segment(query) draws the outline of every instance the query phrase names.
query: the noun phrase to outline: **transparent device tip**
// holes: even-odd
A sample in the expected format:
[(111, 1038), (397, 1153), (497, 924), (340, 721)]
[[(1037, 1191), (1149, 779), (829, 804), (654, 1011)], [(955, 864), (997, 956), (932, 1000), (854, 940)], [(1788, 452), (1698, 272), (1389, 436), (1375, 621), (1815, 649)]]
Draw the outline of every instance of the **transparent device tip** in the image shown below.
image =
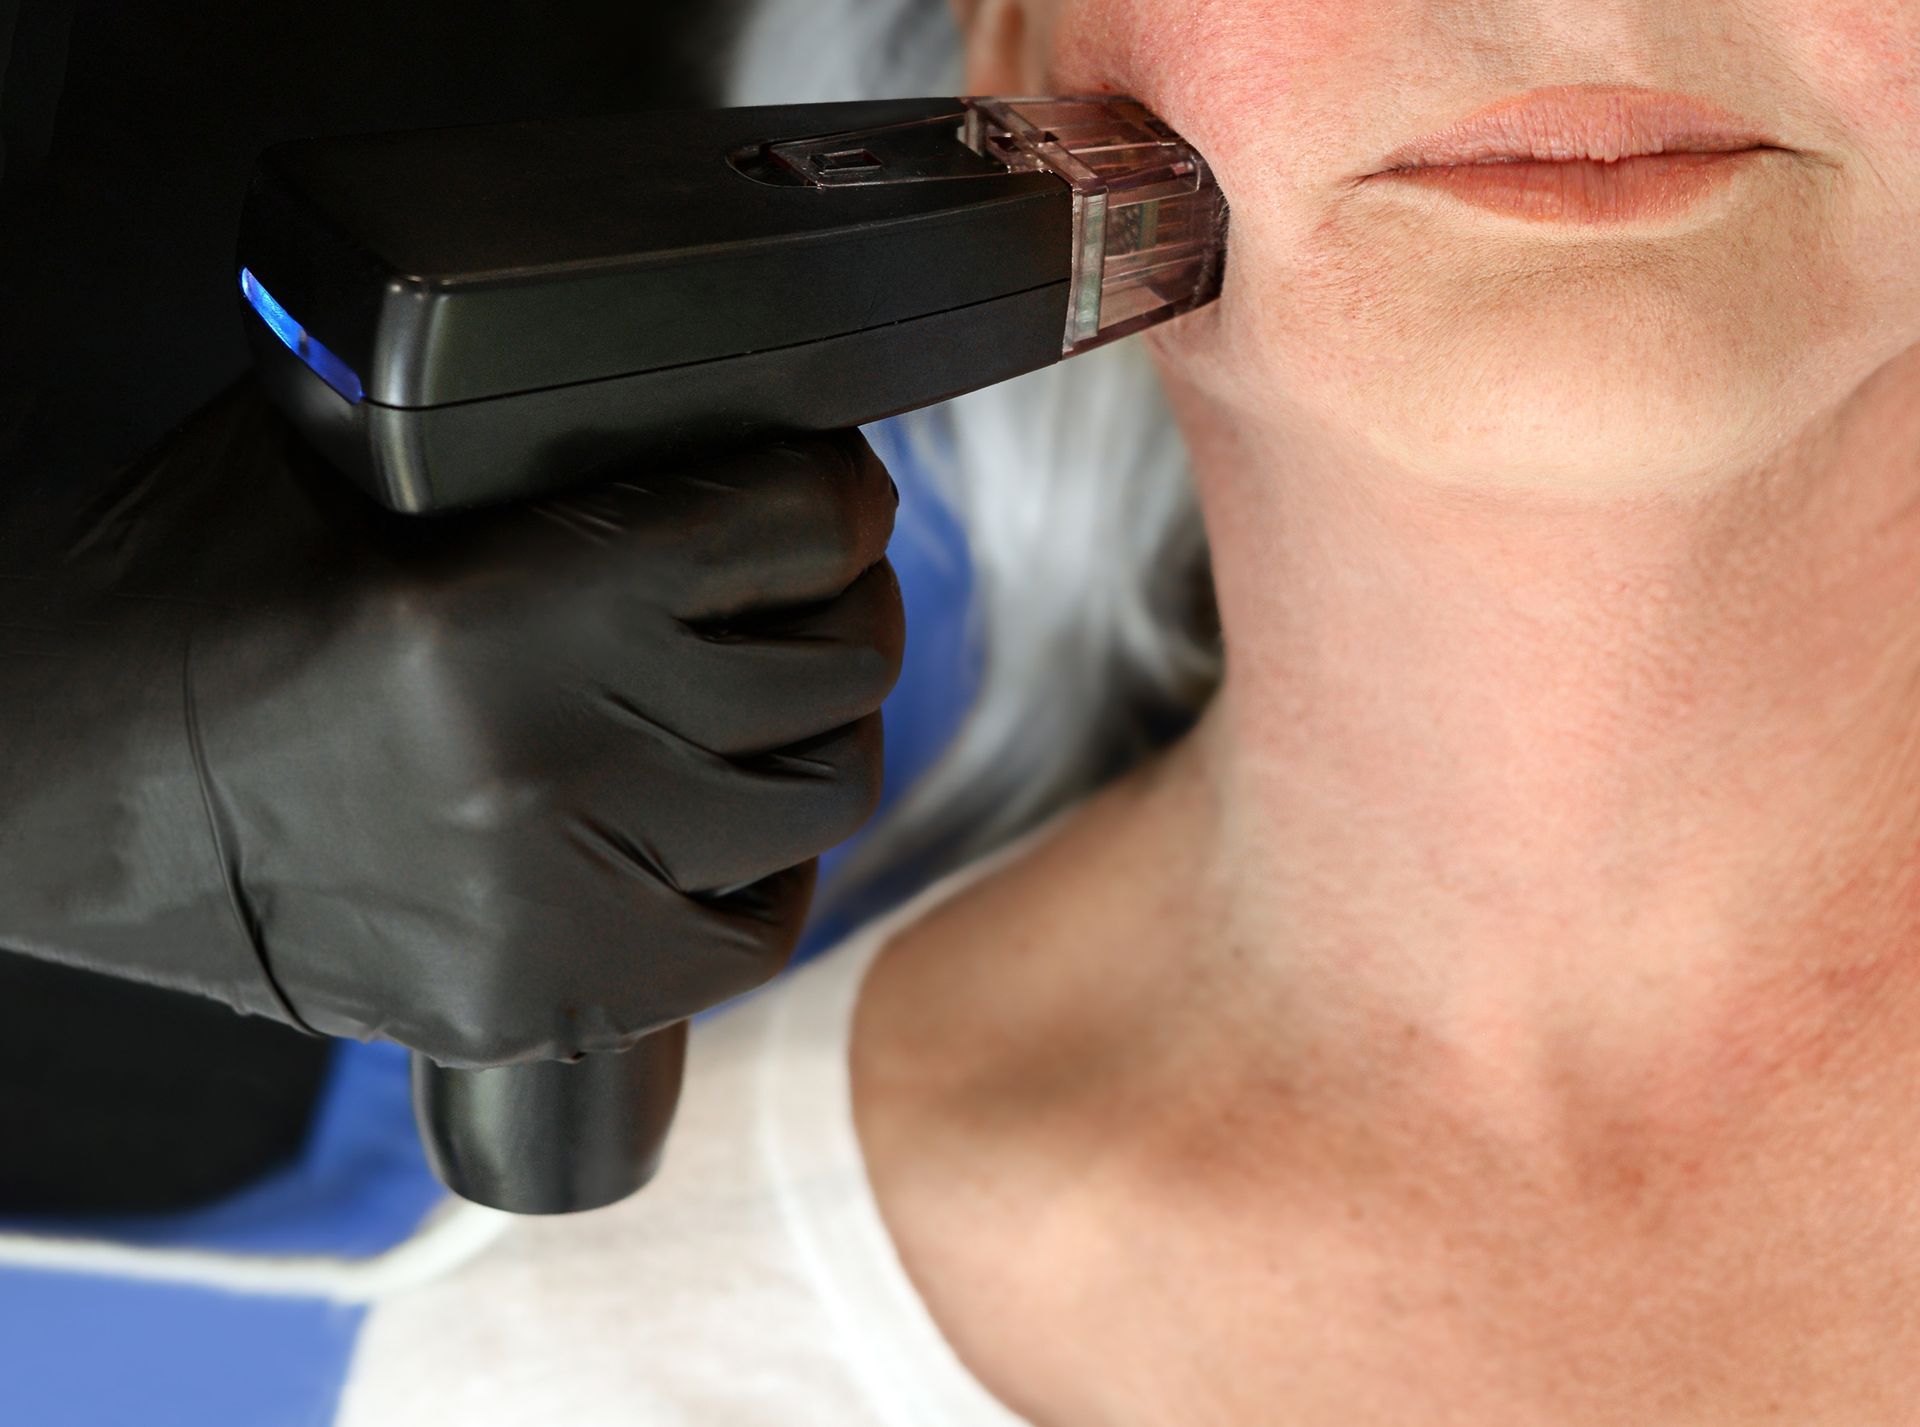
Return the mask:
[(972, 151), (1013, 168), (1049, 171), (1070, 184), (1073, 194), (1073, 259), (1063, 356), (1105, 343), (1204, 305), (1219, 294), (1224, 266), (1227, 208), (1204, 158), (1137, 100), (1113, 96), (969, 99), (960, 138)]

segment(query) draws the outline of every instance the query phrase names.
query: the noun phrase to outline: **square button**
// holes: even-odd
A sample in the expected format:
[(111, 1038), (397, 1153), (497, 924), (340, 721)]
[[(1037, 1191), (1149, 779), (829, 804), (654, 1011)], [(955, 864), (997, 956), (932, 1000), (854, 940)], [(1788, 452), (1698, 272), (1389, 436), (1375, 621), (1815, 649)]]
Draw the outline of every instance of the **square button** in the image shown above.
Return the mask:
[(882, 167), (881, 161), (869, 151), (863, 148), (851, 148), (842, 150), (813, 154), (811, 160), (815, 170), (826, 173), (839, 173), (878, 169)]

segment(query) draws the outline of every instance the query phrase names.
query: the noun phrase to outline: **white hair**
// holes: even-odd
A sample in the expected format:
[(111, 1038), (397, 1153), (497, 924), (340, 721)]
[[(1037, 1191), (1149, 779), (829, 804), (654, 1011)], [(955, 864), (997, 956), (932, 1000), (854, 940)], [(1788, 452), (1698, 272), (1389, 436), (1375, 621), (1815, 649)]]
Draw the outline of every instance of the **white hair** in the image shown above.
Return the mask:
[[(970, 620), (982, 663), (975, 705), (944, 755), (881, 818), (858, 853), (843, 864), (830, 895), (879, 881), (906, 865), (927, 879), (1009, 840), (1127, 767), (1188, 724), (1219, 682), (1221, 661), (1213, 620), (1204, 533), (1192, 494), (1186, 451), (1146, 352), (1135, 341), (1123, 341), (899, 419), (901, 432), (966, 535), (975, 575)], [(945, 0), (758, 0), (743, 18), (727, 89), (728, 103), (751, 104), (961, 94), (960, 39)]]

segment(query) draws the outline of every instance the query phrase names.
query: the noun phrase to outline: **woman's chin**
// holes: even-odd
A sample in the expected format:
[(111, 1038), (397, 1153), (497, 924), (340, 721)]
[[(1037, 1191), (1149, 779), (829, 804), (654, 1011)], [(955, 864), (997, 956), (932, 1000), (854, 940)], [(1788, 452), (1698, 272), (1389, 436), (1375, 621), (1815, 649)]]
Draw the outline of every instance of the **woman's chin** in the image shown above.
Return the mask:
[[(1236, 308), (1224, 300), (1206, 321), (1198, 313), (1154, 342), (1154, 352), (1191, 440), (1224, 422), (1234, 427), (1233, 446), (1255, 444), (1271, 453), (1269, 460), (1305, 475), (1316, 465), (1419, 486), (1545, 492), (1591, 497), (1704, 489), (1764, 463), (1799, 428), (1844, 395), (1845, 371), (1822, 360), (1820, 343), (1778, 345), (1761, 324), (1730, 324), (1724, 311), (1715, 319), (1630, 323), (1506, 320), (1499, 314), (1432, 324), (1420, 338), (1390, 331), (1357, 333), (1337, 321), (1316, 325), (1310, 312)], [(1729, 345), (1728, 325), (1747, 325), (1743, 342)]]
[(1762, 412), (1735, 404), (1710, 412), (1696, 403), (1684, 409), (1617, 400), (1605, 409), (1520, 400), (1500, 409), (1438, 402), (1394, 420), (1374, 421), (1361, 428), (1378, 470), (1396, 472), (1410, 484), (1424, 488), (1590, 500), (1702, 491), (1722, 482), (1730, 473), (1758, 465), (1779, 442)]

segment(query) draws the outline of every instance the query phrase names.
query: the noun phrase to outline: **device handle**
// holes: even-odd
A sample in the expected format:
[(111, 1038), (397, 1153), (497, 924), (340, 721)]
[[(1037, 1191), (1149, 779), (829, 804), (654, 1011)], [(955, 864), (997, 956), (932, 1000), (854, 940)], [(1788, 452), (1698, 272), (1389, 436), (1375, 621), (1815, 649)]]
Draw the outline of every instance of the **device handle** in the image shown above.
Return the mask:
[(479, 1069), (444, 1068), (418, 1052), (412, 1057), (412, 1095), (417, 1126), (434, 1173), (455, 1194), (481, 1204), (519, 1214), (556, 1214), (600, 1208), (629, 1196), (653, 1179), (680, 1096), (689, 1024), (683, 1020), (648, 1035), (625, 1052), (588, 1055), (577, 1061), (534, 1062)]

